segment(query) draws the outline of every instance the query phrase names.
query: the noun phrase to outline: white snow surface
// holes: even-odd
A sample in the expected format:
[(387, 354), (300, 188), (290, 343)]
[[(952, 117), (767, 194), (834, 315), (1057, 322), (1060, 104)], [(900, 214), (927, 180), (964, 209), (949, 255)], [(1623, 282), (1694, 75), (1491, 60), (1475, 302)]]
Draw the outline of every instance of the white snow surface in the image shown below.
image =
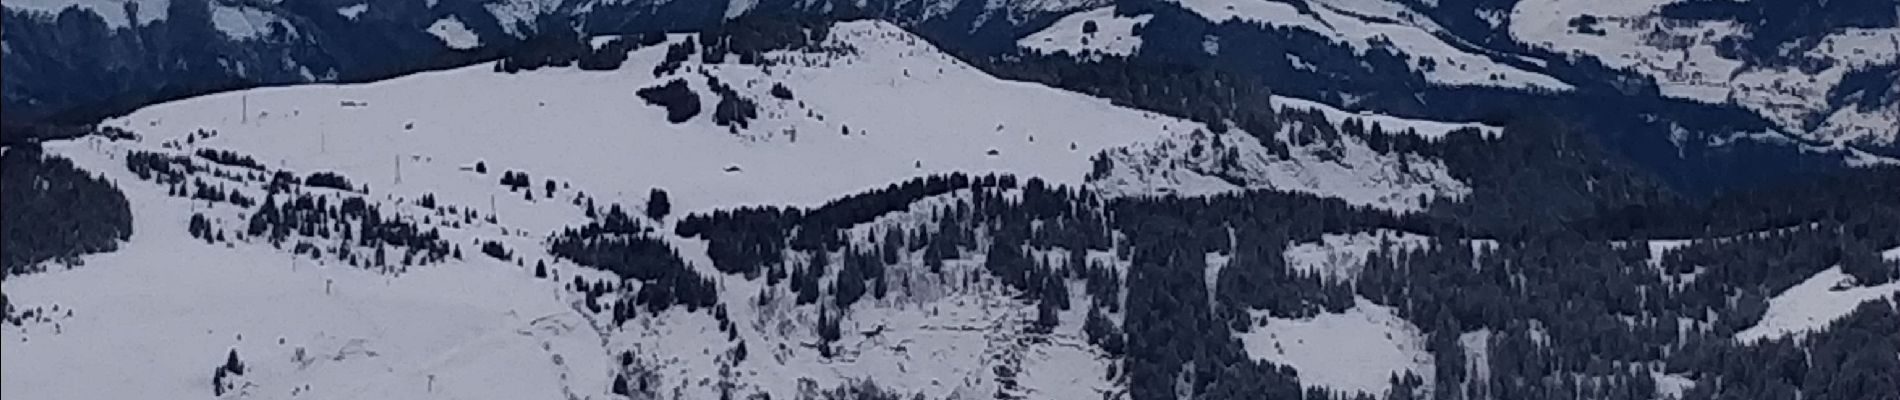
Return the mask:
[[(1134, 54), (1141, 46), (1141, 38), (1135, 33), (1135, 27), (1152, 19), (1152, 15), (1145, 14), (1130, 17), (1114, 16), (1114, 7), (1102, 7), (1065, 16), (1047, 28), (1018, 40), (1019, 46), (1045, 53), (1064, 53), (1085, 57), (1115, 56), (1126, 57)], [(1085, 33), (1084, 27), (1092, 22), (1097, 31)]]
[(369, 7), (369, 3), (363, 3), (341, 7), (337, 9), (338, 14), (353, 21), (357, 19), (361, 14), (367, 11)]
[(146, 25), (167, 17), (170, 0), (6, 0), (2, 6), (7, 9), (38, 13), (50, 18), (70, 8), (75, 8), (99, 15), (109, 28), (114, 29), (132, 27), (134, 17), (126, 12), (126, 5), (131, 4), (137, 8), (136, 25)]
[[(1785, 130), (1830, 143), (1855, 142), (1891, 144), (1900, 139), (1900, 108), (1888, 103), (1874, 111), (1844, 113), (1829, 106), (1828, 94), (1848, 71), (1870, 65), (1893, 63), (1900, 59), (1900, 28), (1848, 28), (1806, 42), (1784, 44), (1782, 52), (1824, 68), (1811, 74), (1794, 67), (1758, 65), (1722, 56), (1716, 49), (1722, 41), (1748, 37), (1749, 31), (1734, 21), (1681, 21), (1659, 16), (1659, 7), (1682, 0), (1595, 1), (1591, 0), (1528, 0), (1519, 2), (1509, 17), (1508, 30), (1515, 38), (1527, 44), (1579, 56), (1592, 56), (1609, 67), (1630, 69), (1655, 79), (1663, 95), (1712, 103), (1734, 103), (1757, 112)], [(1571, 19), (1584, 15), (1595, 16), (1602, 34), (1580, 32), (1569, 25)], [(1811, 121), (1822, 122), (1811, 130), (1807, 124)]]
[(1354, 280), (1373, 252), (1388, 246), (1395, 251), (1410, 249), (1425, 249), (1430, 245), (1428, 237), (1407, 232), (1388, 230), (1380, 230), (1370, 233), (1363, 232), (1350, 234), (1325, 234), (1319, 242), (1297, 242), (1289, 244), (1282, 253), (1288, 268), (1305, 273), (1320, 273), (1329, 278), (1345, 281)]
[[(190, 213), (207, 212), (226, 231), (242, 225), (236, 208), (165, 196), (163, 186), (133, 177), (120, 162), (124, 149), (146, 143), (102, 143), (93, 139), (50, 144), (49, 151), (68, 157), (87, 170), (102, 172), (125, 191), (134, 215), (134, 236), (116, 252), (85, 256), (83, 267), (10, 278), (4, 288), (16, 305), (71, 310), (50, 322), (0, 329), (7, 350), (0, 357), (8, 367), (0, 384), (0, 396), (18, 399), (210, 398), (210, 373), (233, 348), (247, 367), (234, 396), (257, 399), (325, 398), (490, 399), (605, 397), (610, 379), (610, 363), (599, 332), (567, 303), (572, 297), (552, 282), (533, 279), (528, 271), (484, 257), (413, 268), (398, 276), (331, 263), (325, 264), (256, 243), (210, 245), (183, 234)], [(447, 231), (458, 243), (469, 232)]]
[(528, 25), (532, 30), (537, 17), (557, 12), (562, 0), (501, 0), (484, 3), (483, 7), (497, 20), (504, 32), (519, 38), (525, 38), (534, 32), (519, 32), (519, 25)]
[(1460, 333), (1459, 340), (1460, 345), (1464, 351), (1464, 365), (1466, 370), (1464, 383), (1467, 388), (1476, 388), (1481, 391), (1488, 391), (1491, 377), (1491, 350), (1490, 345), (1493, 334), (1489, 329)]
[(465, 50), (481, 46), (481, 39), (455, 16), (448, 16), (438, 20), (428, 27), (427, 31), (441, 40), (451, 48)]
[(1900, 281), (1871, 286), (1854, 285), (1852, 277), (1844, 273), (1836, 266), (1820, 272), (1770, 299), (1768, 311), (1756, 325), (1736, 333), (1734, 338), (1745, 343), (1793, 335), (1798, 337), (1806, 333), (1823, 329), (1832, 322), (1850, 313), (1862, 303), (1880, 299), (1893, 299), (1900, 291)]
[(286, 33), (295, 36), (296, 29), (281, 17), (275, 14), (249, 6), (228, 6), (219, 4), (212, 6), (211, 19), (214, 26), (232, 40), (256, 40), (275, 33), (280, 29), (288, 30)]
[[(1568, 91), (1574, 87), (1551, 76), (1510, 66), (1493, 59), (1510, 55), (1478, 53), (1478, 46), (1448, 42), (1457, 39), (1431, 19), (1401, 3), (1384, 0), (1309, 0), (1311, 13), (1303, 12), (1291, 4), (1269, 0), (1175, 0), (1184, 7), (1215, 23), (1237, 19), (1277, 27), (1308, 30), (1362, 53), (1375, 48), (1383, 47), (1409, 56), (1407, 62), (1433, 83), (1451, 86), (1486, 86), (1554, 91)], [(1435, 66), (1424, 65), (1428, 58)]]
[(1254, 358), (1291, 366), (1297, 370), (1303, 384), (1309, 387), (1322, 386), (1337, 390), (1356, 391), (1380, 395), (1390, 388), (1388, 377), (1409, 370), (1428, 383), (1433, 382), (1435, 370), (1431, 355), (1425, 351), (1425, 341), (1420, 330), (1398, 316), (1392, 308), (1378, 305), (1358, 298), (1355, 306), (1342, 313), (1327, 313), (1305, 319), (1289, 319), (1274, 317), (1262, 311), (1253, 311), (1256, 321), (1264, 320), (1264, 326), (1257, 324), (1247, 332), (1236, 332), (1247, 352)]
[[(295, 86), (231, 92), (152, 106), (104, 123), (144, 132), (179, 134), (202, 128), (220, 131), (214, 145), (245, 149), (259, 159), (301, 170), (333, 170), (364, 179), (379, 189), (413, 197), (425, 191), (457, 190), (393, 182), (397, 157), (421, 157), (433, 161), (404, 163), (402, 171), (408, 182), (493, 182), (495, 178), (457, 170), (481, 160), (493, 171), (513, 169), (573, 182), (598, 197), (622, 198), (660, 187), (669, 190), (677, 212), (760, 204), (816, 206), (837, 195), (888, 185), (911, 177), (950, 172), (1011, 172), (1075, 186), (1089, 169), (1089, 154), (1151, 138), (1191, 125), (1175, 118), (1113, 106), (1106, 100), (995, 78), (934, 49), (921, 39), (883, 22), (843, 23), (832, 31), (832, 44), (856, 48), (850, 55), (776, 54), (785, 61), (773, 67), (733, 64), (702, 65), (693, 56), (684, 69), (709, 73), (760, 103), (760, 117), (744, 130), (716, 126), (708, 114), (716, 101), (699, 72), (685, 72), (657, 79), (650, 73), (665, 53), (664, 45), (636, 50), (620, 71), (546, 69), (509, 75), (481, 65), (364, 84)], [(663, 109), (645, 104), (634, 91), (678, 78), (689, 81), (707, 112), (680, 125), (668, 124)], [(774, 82), (790, 88), (797, 100), (779, 100), (766, 93)], [(342, 107), (341, 101), (366, 102), (368, 107)]]

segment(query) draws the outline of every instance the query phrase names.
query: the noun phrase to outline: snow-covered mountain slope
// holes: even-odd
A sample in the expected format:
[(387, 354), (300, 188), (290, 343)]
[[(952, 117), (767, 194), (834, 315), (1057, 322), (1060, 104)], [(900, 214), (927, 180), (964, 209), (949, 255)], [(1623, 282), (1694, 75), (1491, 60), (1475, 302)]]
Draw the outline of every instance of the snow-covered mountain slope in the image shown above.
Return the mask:
[(1580, 57), (1593, 57), (1607, 66), (1635, 71), (1654, 80), (1664, 96), (1714, 103), (1733, 103), (1757, 112), (1785, 130), (1816, 141), (1893, 145), (1900, 135), (1900, 104), (1889, 98), (1877, 104), (1845, 106), (1829, 100), (1833, 91), (1842, 84), (1843, 77), (1861, 68), (1890, 67), (1900, 62), (1900, 28), (1842, 28), (1779, 44), (1779, 55), (1739, 55), (1736, 43), (1751, 40), (1757, 21), (1679, 19), (1663, 15), (1661, 9), (1679, 0), (1601, 1), (1557, 0), (1526, 0), (1517, 3), (1508, 18), (1509, 33), (1522, 43)]
[[(86, 267), (8, 281), (6, 291), (21, 305), (75, 310), (74, 316), (7, 331), (7, 362), (29, 364), (113, 342), (102, 326), (152, 326), (142, 341), (117, 346), (128, 351), (170, 342), (189, 344), (110, 363), (106, 351), (58, 362), (84, 365), (7, 376), (7, 398), (89, 398), (148, 392), (183, 398), (211, 391), (204, 375), (233, 347), (251, 368), (224, 383), (249, 397), (502, 398), (572, 396), (607, 399), (615, 376), (629, 376), (649, 393), (714, 399), (728, 392), (785, 396), (872, 380), (884, 388), (936, 398), (994, 396), (1083, 400), (1123, 396), (1116, 359), (1086, 337), (1087, 305), (1055, 311), (1055, 325), (1038, 329), (1039, 309), (990, 272), (986, 253), (968, 250), (943, 263), (925, 262), (925, 250), (908, 250), (885, 269), (891, 293), (841, 308), (797, 302), (787, 286), (714, 269), (710, 239), (670, 232), (678, 218), (639, 221), (662, 229), (645, 234), (678, 249), (689, 271), (712, 282), (720, 312), (680, 307), (635, 310), (622, 326), (583, 289), (613, 276), (550, 254), (548, 237), (591, 220), (589, 208), (639, 210), (653, 188), (669, 191), (675, 215), (757, 205), (809, 207), (913, 177), (999, 171), (1111, 194), (1154, 194), (1130, 189), (1191, 194), (1246, 188), (1296, 190), (1408, 211), (1463, 189), (1434, 161), (1373, 151), (1355, 138), (1320, 138), (1292, 123), (1272, 141), (1305, 141), (1288, 160), (1275, 158), (1258, 139), (1237, 130), (1211, 137), (1205, 125), (1113, 105), (1102, 99), (988, 76), (888, 22), (837, 23), (811, 48), (774, 51), (749, 64), (732, 55), (711, 63), (701, 54), (669, 58), (669, 52), (700, 48), (698, 35), (672, 35), (663, 44), (633, 50), (619, 69), (596, 71), (552, 67), (507, 74), (482, 65), (352, 85), (308, 85), (236, 91), (150, 106), (102, 124), (141, 136), (128, 141), (91, 137), (49, 148), (109, 177), (128, 193), (142, 232), (121, 252), (86, 257)], [(1249, 159), (1220, 172), (1243, 180), (1222, 188), (1167, 188), (1174, 183), (1116, 173), (1090, 180), (1100, 154), (1168, 149), (1153, 156), (1184, 168), (1141, 166), (1144, 173), (1188, 177), (1215, 160), (1175, 150), (1194, 146), (1240, 149)], [(974, 200), (971, 189), (961, 189), (911, 202), (908, 209), (847, 228), (846, 240), (862, 244), (895, 232), (940, 231), (935, 219)], [(1322, 124), (1379, 124), (1392, 135), (1496, 134), (1496, 128), (1345, 113), (1310, 102), (1282, 98), (1277, 106), (1302, 109)], [(279, 232), (260, 208), (238, 204), (237, 196), (285, 208), (368, 207), (374, 217), (317, 213), (319, 223)], [(1310, 384), (1344, 390), (1379, 390), (1343, 376), (1344, 363), (1261, 356), (1330, 377)], [(641, 92), (675, 82), (701, 110), (675, 121), (666, 101), (650, 101)], [(350, 238), (378, 221), (429, 239), (421, 243)], [(159, 369), (127, 385), (93, 386), (63, 376), (110, 376)], [(1112, 251), (1090, 250), (1080, 259), (1121, 275), (1128, 267)], [(535, 371), (502, 389), (480, 392), (503, 371), (527, 366)], [(815, 328), (835, 321), (843, 337), (825, 341)], [(231, 200), (181, 198), (192, 193), (233, 193)], [(824, 279), (831, 288), (843, 267), (834, 261)], [(1080, 281), (1069, 303), (1089, 304)], [(1066, 260), (1064, 252), (1043, 251), (1035, 259)], [(114, 296), (76, 297), (88, 291), (114, 291)], [(1365, 179), (1339, 181), (1314, 170)], [(524, 189), (502, 183), (520, 174)], [(331, 172), (348, 181), (319, 183)]]
[[(770, 67), (728, 61), (708, 64), (695, 55), (661, 77), (648, 73), (666, 62), (667, 45), (634, 50), (626, 64), (614, 72), (553, 69), (508, 75), (480, 65), (361, 85), (316, 85), (231, 92), (149, 107), (104, 124), (143, 132), (175, 134), (207, 130), (219, 133), (211, 145), (245, 149), (265, 163), (307, 171), (335, 171), (363, 179), (378, 190), (416, 198), (427, 192), (460, 198), (471, 193), (439, 182), (479, 182), (490, 178), (464, 171), (478, 163), (495, 170), (514, 170), (587, 188), (596, 196), (643, 193), (655, 187), (668, 189), (683, 212), (744, 205), (817, 205), (833, 197), (913, 177), (950, 172), (1009, 172), (1075, 186), (1097, 167), (1089, 158), (1098, 153), (1170, 161), (1161, 165), (1115, 159), (1116, 170), (1092, 181), (1112, 194), (1173, 193), (1196, 195), (1243, 188), (1270, 188), (1344, 197), (1356, 203), (1414, 210), (1431, 198), (1455, 198), (1467, 190), (1434, 161), (1373, 151), (1355, 138), (1295, 147), (1291, 158), (1275, 158), (1255, 139), (1238, 132), (1209, 136), (1201, 124), (1111, 105), (1105, 100), (990, 77), (893, 25), (877, 22), (839, 24), (823, 52), (773, 52)], [(1281, 97), (1279, 107), (1318, 110), (1334, 125), (1349, 120), (1431, 138), (1461, 129), (1497, 132), (1485, 126), (1352, 114), (1309, 101)], [(636, 91), (683, 81), (704, 111), (676, 125), (665, 108), (647, 104)], [(756, 103), (757, 118), (721, 122), (716, 110), (725, 100)], [(1215, 146), (1217, 151), (1192, 152), (1198, 146)], [(1293, 140), (1293, 126), (1277, 140)], [(826, 179), (807, 179), (822, 170)]]
[[(149, 107), (105, 124), (170, 136), (203, 129), (220, 133), (210, 145), (245, 149), (265, 163), (303, 170), (332, 170), (363, 179), (381, 191), (416, 197), (426, 190), (464, 198), (442, 182), (492, 183), (491, 178), (462, 170), (482, 161), (490, 170), (524, 170), (537, 182), (549, 178), (587, 188), (598, 196), (644, 193), (655, 186), (671, 190), (677, 210), (688, 211), (740, 205), (816, 205), (836, 196), (932, 173), (1001, 171), (1037, 176), (1056, 182), (1080, 183), (1095, 152), (1191, 129), (1191, 124), (1173, 118), (1116, 107), (1103, 100), (992, 78), (886, 22), (839, 24), (828, 44), (844, 54), (780, 52), (774, 66), (703, 62), (694, 55), (676, 71), (656, 78), (651, 72), (664, 60), (667, 45), (639, 49), (616, 71), (550, 69), (514, 74), (496, 73), (486, 64), (360, 85), (317, 85), (232, 92)], [(719, 125), (708, 111), (678, 124), (668, 122), (666, 109), (647, 104), (635, 92), (677, 80), (687, 82), (701, 107), (711, 112), (722, 99), (710, 89), (713, 79), (758, 105), (758, 117), (743, 128)], [(791, 98), (774, 97), (772, 87), (783, 85)]]
[(1453, 86), (1483, 86), (1556, 91), (1570, 90), (1573, 86), (1548, 75), (1515, 67), (1497, 60), (1515, 56), (1485, 50), (1481, 47), (1461, 42), (1437, 23), (1404, 3), (1384, 0), (1324, 0), (1289, 2), (1270, 0), (1178, 0), (1180, 5), (1215, 23), (1236, 20), (1279, 28), (1307, 30), (1361, 53), (1378, 48), (1405, 55), (1406, 61), (1432, 83)]
[[(909, 177), (953, 171), (1012, 171), (1080, 185), (1091, 153), (1159, 136), (1191, 124), (1070, 93), (989, 78), (887, 23), (863, 22), (835, 25), (821, 52), (778, 51), (770, 65), (690, 61), (655, 78), (667, 45), (637, 50), (620, 70), (599, 72), (552, 68), (504, 75), (481, 65), (360, 85), (301, 86), (247, 90), (156, 105), (108, 122), (143, 138), (115, 141), (94, 137), (49, 148), (111, 178), (129, 194), (142, 233), (120, 252), (87, 257), (84, 268), (7, 281), (7, 291), (21, 306), (75, 310), (74, 316), (6, 331), (8, 365), (50, 365), (62, 368), (8, 370), (7, 398), (87, 398), (150, 394), (178, 398), (210, 395), (206, 375), (234, 347), (250, 368), (224, 383), (250, 399), (309, 395), (378, 398), (608, 398), (615, 374), (630, 374), (647, 392), (710, 399), (729, 391), (787, 396), (869, 380), (892, 390), (942, 397), (1012, 393), (1030, 398), (1093, 399), (1116, 392), (1110, 358), (1081, 337), (1085, 306), (1060, 312), (1062, 323), (1045, 333), (1029, 334), (1038, 308), (1013, 296), (984, 270), (981, 252), (928, 273), (919, 251), (891, 268), (895, 294), (845, 310), (794, 303), (786, 288), (714, 271), (704, 241), (662, 234), (699, 274), (715, 278), (721, 314), (677, 308), (639, 315), (618, 328), (567, 280), (603, 281), (608, 275), (549, 256), (541, 238), (586, 220), (584, 204), (637, 206), (651, 187), (667, 188), (678, 210), (691, 212), (742, 205), (809, 205)], [(256, 208), (163, 195), (175, 189), (128, 171), (151, 154), (179, 157), (159, 171), (188, 171), (181, 187), (201, 184), (268, 204), (315, 195), (318, 206), (360, 201), (455, 248), (456, 257), (434, 262), (428, 251), (353, 242), (347, 215), (333, 235), (328, 221), (280, 240), (243, 232), (259, 223)], [(708, 109), (719, 100), (713, 81), (758, 102), (759, 114), (744, 127), (721, 126), (705, 113), (677, 124), (634, 92), (677, 79), (687, 81)], [(857, 230), (915, 229), (936, 203), (923, 201), (911, 213), (886, 216)], [(275, 176), (314, 176), (321, 172), (347, 176), (346, 190), (308, 185), (286, 189)], [(837, 320), (846, 337), (822, 345), (812, 327)], [(94, 385), (69, 377), (138, 375), (126, 385)], [(138, 341), (121, 343), (107, 327), (149, 327)], [(526, 191), (497, 183), (504, 170), (530, 175)], [(218, 239), (196, 239), (196, 219), (202, 214)], [(491, 241), (513, 262), (482, 255)], [(535, 279), (541, 262), (549, 262), (550, 281)], [(199, 151), (233, 151), (240, 156), (214, 158)], [(772, 97), (779, 83), (789, 89), (791, 99)], [(717, 321), (729, 316), (736, 327), (728, 334)]]
[(1417, 154), (1374, 150), (1363, 137), (1339, 133), (1340, 125), (1379, 126), (1379, 132), (1369, 135), (1415, 135), (1431, 139), (1450, 134), (1495, 135), (1498, 129), (1477, 124), (1462, 124), (1402, 119), (1372, 114), (1353, 114), (1314, 102), (1275, 96), (1273, 106), (1290, 113), (1307, 113), (1311, 118), (1283, 123), (1280, 130), (1260, 137), (1233, 128), (1219, 134), (1199, 129), (1187, 134), (1108, 151), (1090, 177), (1091, 185), (1106, 194), (1121, 196), (1162, 195), (1204, 195), (1250, 189), (1273, 189), (1341, 198), (1352, 204), (1402, 212), (1419, 211), (1438, 199), (1458, 199), (1470, 192), (1468, 185), (1457, 180), (1441, 162)]
[[(515, 265), (480, 256), (412, 269), (402, 274), (381, 274), (328, 259), (313, 259), (259, 242), (211, 243), (183, 234), (190, 215), (204, 212), (235, 237), (242, 229), (241, 208), (165, 195), (164, 186), (141, 180), (124, 167), (126, 152), (150, 143), (87, 141), (66, 142), (50, 149), (105, 175), (124, 189), (136, 217), (135, 235), (120, 251), (86, 257), (82, 268), (7, 279), (5, 290), (18, 306), (50, 310), (51, 318), (0, 331), (7, 374), (0, 389), (8, 399), (157, 398), (209, 398), (213, 370), (234, 350), (247, 368), (242, 377), (227, 380), (242, 398), (445, 398), (490, 399), (602, 397), (611, 378), (602, 333), (570, 304), (575, 296)], [(476, 232), (446, 229), (458, 244)]]

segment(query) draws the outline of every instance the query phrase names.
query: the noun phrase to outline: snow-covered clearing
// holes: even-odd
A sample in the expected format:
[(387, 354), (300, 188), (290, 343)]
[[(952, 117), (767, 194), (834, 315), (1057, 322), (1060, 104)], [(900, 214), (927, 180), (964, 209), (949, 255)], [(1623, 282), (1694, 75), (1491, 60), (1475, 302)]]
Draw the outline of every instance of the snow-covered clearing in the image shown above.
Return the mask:
[(1384, 247), (1389, 247), (1394, 251), (1423, 249), (1428, 246), (1430, 238), (1412, 233), (1388, 230), (1381, 230), (1371, 233), (1325, 234), (1319, 242), (1292, 243), (1282, 252), (1288, 268), (1305, 273), (1321, 273), (1332, 279), (1345, 280), (1355, 279), (1370, 255)]
[(1389, 377), (1410, 371), (1429, 383), (1433, 382), (1434, 368), (1431, 355), (1424, 350), (1425, 341), (1419, 329), (1397, 316), (1395, 310), (1359, 298), (1355, 306), (1342, 313), (1328, 313), (1305, 319), (1276, 318), (1258, 310), (1254, 312), (1255, 320), (1265, 321), (1246, 332), (1236, 332), (1251, 357), (1291, 366), (1298, 371), (1303, 384), (1342, 390), (1382, 394), (1390, 387)]
[(1152, 15), (1141, 15), (1129, 17), (1115, 16), (1113, 7), (1102, 7), (1065, 16), (1043, 30), (1018, 40), (1019, 46), (1045, 53), (1066, 53), (1077, 56), (1098, 57), (1105, 55), (1126, 57), (1135, 53), (1141, 45), (1141, 38), (1137, 35), (1136, 28), (1151, 19)]
[(1789, 335), (1799, 336), (1809, 332), (1825, 328), (1828, 324), (1850, 313), (1863, 302), (1879, 299), (1891, 299), (1900, 293), (1900, 281), (1871, 286), (1852, 285), (1853, 279), (1837, 266), (1822, 271), (1770, 299), (1768, 311), (1756, 325), (1736, 333), (1735, 338), (1743, 342), (1752, 342), (1764, 339), (1774, 339)]
[(1485, 86), (1560, 91), (1572, 89), (1571, 85), (1547, 75), (1510, 66), (1493, 59), (1509, 55), (1481, 54), (1477, 46), (1447, 42), (1456, 39), (1434, 21), (1398, 2), (1382, 0), (1321, 0), (1308, 2), (1308, 13), (1288, 3), (1266, 0), (1176, 0), (1186, 8), (1215, 23), (1236, 19), (1280, 27), (1308, 30), (1362, 53), (1375, 48), (1386, 48), (1408, 55), (1408, 63), (1433, 83), (1457, 86)]
[(353, 21), (357, 19), (362, 14), (368, 11), (370, 4), (368, 2), (348, 6), (340, 7), (337, 10), (338, 14)]
[(455, 49), (472, 49), (481, 45), (480, 38), (455, 16), (448, 16), (434, 22), (426, 31), (440, 39), (449, 47)]
[(293, 36), (297, 34), (296, 29), (280, 16), (260, 9), (248, 6), (234, 6), (216, 5), (211, 7), (211, 20), (214, 26), (232, 40), (255, 40), (281, 33)]

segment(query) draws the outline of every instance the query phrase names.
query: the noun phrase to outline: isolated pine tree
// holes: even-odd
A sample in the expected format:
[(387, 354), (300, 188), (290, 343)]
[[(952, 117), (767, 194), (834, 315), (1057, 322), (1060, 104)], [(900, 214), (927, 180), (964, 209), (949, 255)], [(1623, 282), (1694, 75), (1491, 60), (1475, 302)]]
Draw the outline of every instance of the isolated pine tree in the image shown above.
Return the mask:
[(661, 220), (670, 213), (670, 200), (667, 192), (660, 188), (655, 187), (650, 193), (646, 210), (647, 216), (652, 219), (657, 220)]
[(224, 386), (223, 381), (226, 375), (226, 369), (223, 367), (216, 367), (214, 370), (212, 381), (214, 396), (221, 396), (224, 392)]
[(1040, 332), (1050, 332), (1059, 324), (1058, 313), (1056, 305), (1048, 301), (1042, 301), (1038, 303), (1038, 313), (1036, 322), (1036, 326)]
[(235, 350), (236, 349), (230, 349), (227, 359), (222, 368), (231, 374), (238, 375), (243, 375), (245, 367), (240, 360)]

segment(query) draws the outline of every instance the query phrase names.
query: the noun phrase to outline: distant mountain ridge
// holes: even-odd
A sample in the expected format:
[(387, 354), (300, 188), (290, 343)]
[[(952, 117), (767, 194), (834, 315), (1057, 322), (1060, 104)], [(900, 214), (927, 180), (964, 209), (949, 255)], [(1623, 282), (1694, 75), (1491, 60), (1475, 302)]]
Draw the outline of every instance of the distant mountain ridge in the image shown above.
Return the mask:
[[(1080, 14), (1144, 17), (1139, 24), (1123, 24), (1128, 62), (1218, 71), (1259, 80), (1269, 90), (1342, 108), (1437, 120), (1502, 122), (1528, 114), (1553, 114), (1684, 190), (1701, 194), (1758, 182), (1797, 179), (1808, 171), (1890, 162), (1900, 154), (1898, 48), (1879, 47), (1883, 37), (1900, 47), (1900, 31), (1879, 0), (1838, 1), (1815, 5), (1738, 5), (1720, 1), (1650, 1), (1607, 6), (1564, 0), (1038, 0), (706, 1), (597, 0), (259, 1), (193, 0), (153, 1), (38, 0), (5, 5), (1, 94), (8, 123), (86, 123), (165, 99), (249, 86), (372, 80), (536, 51), (548, 37), (698, 31), (747, 16), (770, 19), (877, 19), (889, 21), (932, 41), (949, 53), (976, 63), (1008, 62), (1027, 50), (1018, 41), (1056, 29), (1079, 29)], [(1811, 17), (1798, 24), (1777, 24), (1780, 15)], [(1643, 57), (1676, 57), (1674, 65), (1660, 65)], [(1704, 29), (1708, 34), (1689, 38), (1682, 29)]]

